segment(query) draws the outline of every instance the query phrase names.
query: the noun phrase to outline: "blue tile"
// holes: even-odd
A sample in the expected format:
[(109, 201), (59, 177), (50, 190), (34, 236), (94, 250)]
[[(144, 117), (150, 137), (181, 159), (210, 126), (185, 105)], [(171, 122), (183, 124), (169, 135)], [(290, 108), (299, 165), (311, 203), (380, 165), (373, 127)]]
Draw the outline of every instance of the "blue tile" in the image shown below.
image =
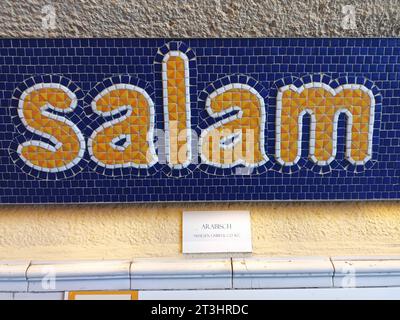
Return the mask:
[[(242, 201), (369, 200), (400, 199), (399, 175), (400, 151), (400, 117), (397, 110), (400, 102), (399, 55), (399, 39), (288, 39), (187, 39), (170, 41), (166, 39), (0, 39), (0, 102), (3, 107), (0, 111), (0, 181), (0, 203), (50, 203), (208, 201)], [(48, 141), (27, 129), (18, 116), (18, 100), (26, 89), (38, 83), (59, 83), (78, 95), (78, 103), (74, 112), (64, 116), (83, 132), (86, 140), (94, 130), (110, 119), (94, 115), (89, 104), (99, 92), (117, 83), (136, 85), (148, 93), (155, 103), (155, 128), (164, 129), (162, 77), (161, 59), (171, 50), (181, 50), (189, 58), (190, 80), (190, 104), (192, 129), (197, 133), (220, 120), (212, 117), (206, 112), (205, 101), (212, 92), (232, 83), (247, 84), (259, 93), (265, 103), (265, 149), (269, 161), (246, 173), (241, 165), (224, 169), (196, 161), (182, 169), (173, 169), (164, 163), (158, 163), (149, 169), (118, 168), (108, 169), (94, 164), (86, 150), (82, 159), (70, 169), (60, 172), (44, 172), (27, 165), (17, 153), (18, 145), (30, 140)], [(346, 119), (341, 115), (338, 120), (337, 155), (329, 165), (316, 165), (309, 158), (311, 120), (305, 116), (304, 121), (301, 158), (294, 166), (282, 165), (275, 160), (276, 96), (279, 88), (285, 85), (301, 86), (314, 81), (324, 83), (334, 89), (347, 84), (358, 84), (370, 89), (375, 98), (374, 131), (372, 138), (372, 158), (363, 165), (356, 165), (346, 160)]]

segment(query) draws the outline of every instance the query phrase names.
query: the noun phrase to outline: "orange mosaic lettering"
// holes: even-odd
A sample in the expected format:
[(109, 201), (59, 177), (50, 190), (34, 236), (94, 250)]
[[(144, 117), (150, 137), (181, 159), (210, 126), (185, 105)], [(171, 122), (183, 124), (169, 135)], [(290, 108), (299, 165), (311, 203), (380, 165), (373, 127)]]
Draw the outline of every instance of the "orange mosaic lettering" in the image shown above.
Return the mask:
[(364, 164), (372, 157), (372, 144), (375, 100), (372, 92), (362, 85), (354, 84), (345, 84), (334, 89), (323, 83), (309, 83), (298, 88), (293, 85), (285, 86), (279, 89), (277, 100), (276, 131), (276, 160), (283, 165), (293, 165), (299, 161), (301, 153), (302, 129), (303, 116), (308, 113), (311, 117), (310, 148), (309, 155), (311, 160), (318, 165), (327, 165), (332, 162), (336, 155), (337, 149), (337, 135), (338, 123), (340, 114), (345, 114), (347, 119), (346, 132), (346, 158), (349, 162), (357, 165)]
[(258, 166), (266, 162), (268, 158), (265, 153), (264, 144), (265, 108), (263, 99), (256, 90), (249, 86), (244, 84), (237, 83), (227, 85), (211, 93), (207, 99), (206, 106), (209, 115), (215, 118), (222, 117), (233, 112), (233, 115), (219, 121), (202, 132), (200, 140), (200, 144), (201, 156), (204, 163), (223, 168), (228, 168), (241, 164), (247, 167), (253, 167)]
[(164, 113), (165, 120), (166, 148), (166, 155), (168, 165), (176, 169), (180, 169), (189, 165), (192, 157), (191, 142), (191, 131), (190, 133), (191, 122), (189, 85), (189, 72), (188, 59), (186, 55), (179, 51), (171, 51), (164, 57), (162, 66)]
[(25, 142), (19, 145), (17, 151), (21, 159), (29, 166), (37, 170), (48, 172), (58, 172), (66, 170), (76, 165), (83, 158), (86, 145), (85, 140), (81, 132), (75, 124), (61, 115), (57, 115), (49, 111), (55, 111), (62, 114), (73, 112), (77, 105), (77, 97), (67, 88), (57, 84), (37, 84), (29, 88), (21, 95), (18, 107), (18, 115), (25, 127), (31, 132), (43, 138), (47, 139), (50, 143), (37, 140), (33, 140)]
[(106, 122), (95, 130), (90, 137), (88, 141), (89, 153), (93, 161), (102, 166), (110, 169), (127, 167), (144, 168), (148, 168), (158, 161), (153, 142), (154, 122), (154, 106), (152, 101), (146, 91), (136, 86), (128, 84), (115, 84), (97, 95), (92, 102), (92, 110), (97, 114), (106, 117), (120, 115), (117, 118)]

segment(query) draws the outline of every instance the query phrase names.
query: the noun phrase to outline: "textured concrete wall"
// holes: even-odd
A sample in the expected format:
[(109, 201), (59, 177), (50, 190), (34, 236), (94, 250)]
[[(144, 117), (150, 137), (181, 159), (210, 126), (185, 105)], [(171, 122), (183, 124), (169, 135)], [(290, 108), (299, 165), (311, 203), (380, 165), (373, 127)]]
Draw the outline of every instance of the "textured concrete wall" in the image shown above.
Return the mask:
[[(73, 206), (0, 206), (0, 259), (15, 258), (44, 259), (93, 258), (127, 258), (143, 256), (175, 256), (181, 254), (181, 214), (183, 209), (250, 209), (252, 214), (254, 250), (257, 255), (375, 255), (400, 253), (400, 207), (398, 202), (381, 202), (377, 203), (287, 203), (168, 205), (95, 205)], [(236, 37), (257, 36), (262, 37), (285, 36), (398, 36), (400, 32), (400, 1), (380, 0), (306, 0), (302, 1), (272, 0), (169, 0), (149, 1), (97, 0), (75, 1), (1, 0), (0, 5), (0, 37)], [(42, 11), (45, 4), (51, 4), (55, 10), (54, 29), (44, 29), (42, 19), (47, 13)], [(354, 5), (356, 27), (349, 25), (343, 30), (343, 5)]]
[[(45, 36), (62, 37), (221, 37), (332, 36), (398, 36), (400, 31), (400, 0), (223, 0), (58, 0), (52, 1), (30, 0), (19, 1), (11, 0), (1, 0), (0, 5), (0, 37), (41, 37)], [(57, 14), (55, 30), (42, 30), (43, 6), (47, 4), (53, 4)], [(344, 5), (353, 5), (356, 12), (356, 29), (342, 29), (343, 16), (342, 9)]]

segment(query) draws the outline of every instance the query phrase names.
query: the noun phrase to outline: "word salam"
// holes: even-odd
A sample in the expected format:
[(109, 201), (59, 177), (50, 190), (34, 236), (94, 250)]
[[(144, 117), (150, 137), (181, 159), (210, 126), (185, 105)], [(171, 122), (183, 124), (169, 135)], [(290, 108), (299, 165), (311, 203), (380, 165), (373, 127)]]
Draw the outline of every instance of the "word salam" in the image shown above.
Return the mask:
[(281, 168), (297, 166), (302, 156), (303, 122), (305, 115), (311, 118), (308, 160), (318, 166), (328, 166), (336, 159), (339, 116), (343, 114), (346, 118), (345, 159), (354, 166), (364, 165), (372, 158), (376, 99), (377, 94), (366, 79), (361, 83), (343, 83), (332, 79), (326, 80), (322, 74), (317, 77), (308, 76), (309, 80), (299, 80), (277, 85), (275, 100), (275, 153), (272, 159), (266, 154), (265, 142), (268, 136), (266, 123), (268, 100), (261, 91), (265, 91), (260, 83), (245, 75), (225, 78), (200, 93), (199, 100), (204, 102), (205, 111), (213, 122), (205, 127), (193, 131), (191, 107), (193, 103), (191, 67), (197, 58), (190, 49), (181, 50), (167, 46), (168, 50), (159, 50), (155, 65), (161, 74), (164, 130), (162, 139), (156, 128), (156, 108), (149, 87), (142, 81), (129, 76), (121, 76), (118, 81), (105, 80), (84, 99), (90, 99), (90, 113), (84, 115), (101, 119), (91, 132), (85, 136), (80, 117), (74, 115), (83, 97), (77, 96), (80, 89), (69, 80), (58, 75), (57, 82), (49, 75), (49, 81), (25, 81), (22, 88), (17, 88), (13, 98), (16, 108), (16, 128), (21, 134), (10, 149), (14, 161), (24, 163), (20, 165), (26, 173), (38, 172), (55, 173), (57, 179), (69, 176), (61, 173), (71, 170), (75, 174), (90, 162), (108, 172), (130, 168), (146, 170), (163, 161), (172, 170), (183, 170), (198, 162), (212, 167), (224, 169), (237, 167), (256, 168), (272, 161)]

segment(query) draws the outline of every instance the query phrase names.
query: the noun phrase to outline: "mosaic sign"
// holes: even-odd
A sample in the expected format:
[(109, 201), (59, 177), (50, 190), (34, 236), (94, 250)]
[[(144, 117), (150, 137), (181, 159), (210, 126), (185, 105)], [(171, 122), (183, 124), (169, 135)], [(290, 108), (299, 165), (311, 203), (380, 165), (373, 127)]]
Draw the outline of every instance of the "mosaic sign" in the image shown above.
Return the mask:
[(180, 40), (158, 39), (1, 39), (0, 44), (0, 203), (18, 203), (158, 202), (171, 201), (218, 201), (399, 199), (400, 123), (400, 39), (188, 39)]

